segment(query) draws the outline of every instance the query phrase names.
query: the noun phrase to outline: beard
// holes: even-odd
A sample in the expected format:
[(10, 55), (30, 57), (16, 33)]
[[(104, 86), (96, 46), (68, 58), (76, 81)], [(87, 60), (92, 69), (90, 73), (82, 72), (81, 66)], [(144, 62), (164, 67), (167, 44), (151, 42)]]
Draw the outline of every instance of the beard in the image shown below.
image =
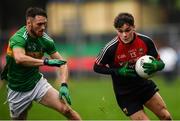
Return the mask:
[(34, 30), (33, 28), (30, 30), (32, 35), (35, 37), (41, 37), (43, 35), (38, 35)]
[(32, 24), (30, 31), (31, 32), (32, 36), (37, 37), (41, 37), (42, 35), (40, 33), (39, 35), (36, 27), (35, 29), (33, 25)]
[(40, 37), (40, 36), (36, 34), (36, 32), (32, 29), (30, 30), (32, 35), (36, 37)]

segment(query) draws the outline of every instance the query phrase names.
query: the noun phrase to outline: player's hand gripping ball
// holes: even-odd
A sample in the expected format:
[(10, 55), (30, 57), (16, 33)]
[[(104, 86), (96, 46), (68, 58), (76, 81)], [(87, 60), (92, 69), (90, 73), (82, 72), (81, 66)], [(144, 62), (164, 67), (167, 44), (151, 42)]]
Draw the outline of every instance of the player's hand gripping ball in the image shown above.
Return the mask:
[(149, 75), (143, 71), (145, 71), (144, 67), (143, 69), (143, 64), (146, 63), (152, 63), (152, 62), (155, 58), (149, 55), (145, 55), (141, 57), (136, 61), (135, 68), (136, 71), (139, 76), (146, 79), (151, 77), (153, 75), (151, 74)]

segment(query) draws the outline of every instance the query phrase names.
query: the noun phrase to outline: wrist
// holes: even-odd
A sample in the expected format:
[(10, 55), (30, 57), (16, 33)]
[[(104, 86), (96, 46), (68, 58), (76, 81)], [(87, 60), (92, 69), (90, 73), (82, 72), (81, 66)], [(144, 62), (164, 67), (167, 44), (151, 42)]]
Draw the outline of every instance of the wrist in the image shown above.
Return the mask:
[(62, 84), (61, 82), (61, 86), (65, 86), (68, 87), (67, 83), (63, 82)]
[(157, 65), (157, 69), (158, 71), (162, 70), (165, 66), (164, 62), (160, 60), (161, 61), (158, 61)]
[(48, 65), (48, 63), (49, 59), (47, 58), (45, 58), (44, 61), (44, 65)]
[(115, 68), (117, 69), (114, 69), (114, 73), (117, 75), (120, 75), (120, 71), (119, 73), (120, 69), (119, 68)]

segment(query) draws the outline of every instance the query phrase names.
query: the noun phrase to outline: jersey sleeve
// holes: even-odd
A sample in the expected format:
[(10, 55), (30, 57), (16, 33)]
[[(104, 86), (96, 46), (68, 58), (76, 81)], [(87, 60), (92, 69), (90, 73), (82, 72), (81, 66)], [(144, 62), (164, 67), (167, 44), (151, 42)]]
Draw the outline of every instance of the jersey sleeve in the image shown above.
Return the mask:
[[(107, 44), (106, 45), (103, 49), (102, 47), (102, 49), (97, 57), (93, 68), (95, 72), (103, 74), (115, 74), (117, 69), (116, 69), (110, 65), (113, 65), (115, 53), (116, 47), (117, 46), (116, 42), (111, 42)], [(107, 65), (109, 66), (106, 66)]]
[(99, 54), (96, 59), (95, 63), (97, 64), (101, 64), (103, 65), (110, 64), (113, 60), (113, 56), (112, 58), (113, 55), (111, 51), (112, 50), (111, 46), (110, 48), (108, 48), (105, 46), (106, 47), (102, 48)]
[(44, 33), (43, 38), (45, 41), (45, 43), (44, 43), (46, 47), (45, 49), (46, 53), (50, 55), (56, 52), (57, 50), (55, 46), (54, 40), (51, 38), (46, 34), (45, 35)]
[(25, 39), (22, 37), (18, 35), (15, 35), (11, 37), (9, 43), (10, 41), (9, 45), (10, 43), (10, 48), (13, 48), (11, 49), (16, 48), (25, 48)]
[(158, 59), (160, 58), (157, 50), (156, 46), (151, 38), (147, 37), (143, 37), (143, 39), (147, 47), (147, 55), (150, 55)]
[(57, 51), (54, 43), (52, 42), (51, 42), (48, 44), (48, 48), (46, 50), (47, 54), (51, 55), (52, 54), (56, 52)]
[(113, 68), (109, 68), (108, 66), (105, 65), (109, 65), (111, 61), (112, 57), (110, 57), (110, 49), (107, 49), (106, 51), (106, 47), (102, 49), (96, 59), (93, 69), (95, 72), (103, 74), (111, 74), (115, 73), (115, 71)]
[(99, 54), (96, 59), (95, 63), (99, 65), (99, 64), (104, 65), (109, 64), (107, 65), (112, 65), (114, 61), (115, 54), (118, 43), (118, 38), (116, 37), (111, 40), (111, 41), (106, 44), (104, 48), (102, 48)]

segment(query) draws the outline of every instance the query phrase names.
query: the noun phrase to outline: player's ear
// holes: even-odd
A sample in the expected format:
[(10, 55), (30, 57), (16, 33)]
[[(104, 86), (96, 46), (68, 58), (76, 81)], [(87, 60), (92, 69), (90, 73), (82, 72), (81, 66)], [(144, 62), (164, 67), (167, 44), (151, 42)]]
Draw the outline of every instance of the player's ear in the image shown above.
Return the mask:
[(27, 17), (26, 20), (26, 25), (31, 25), (32, 21), (32, 18), (31, 17)]
[(28, 25), (32, 22), (30, 22), (30, 18), (26, 18), (26, 25)]

